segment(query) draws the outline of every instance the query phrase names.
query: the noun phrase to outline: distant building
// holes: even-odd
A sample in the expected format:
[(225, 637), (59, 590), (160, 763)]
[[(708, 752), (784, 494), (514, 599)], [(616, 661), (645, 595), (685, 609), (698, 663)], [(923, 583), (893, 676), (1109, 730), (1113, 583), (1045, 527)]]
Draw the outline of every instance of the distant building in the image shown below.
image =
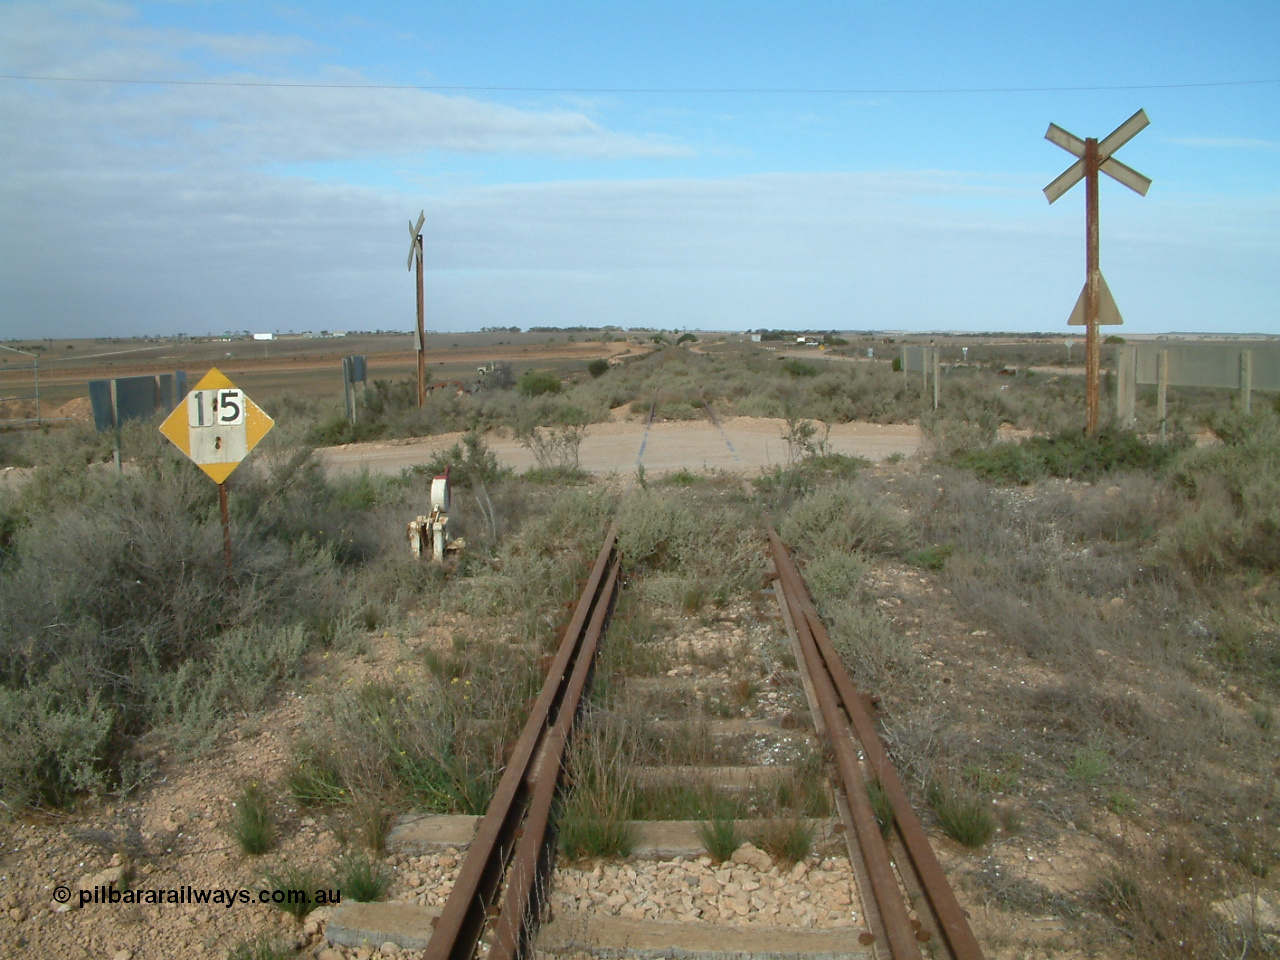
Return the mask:
[(254, 333), (252, 336), (255, 341), (269, 341), (274, 340), (275, 336), (274, 333)]

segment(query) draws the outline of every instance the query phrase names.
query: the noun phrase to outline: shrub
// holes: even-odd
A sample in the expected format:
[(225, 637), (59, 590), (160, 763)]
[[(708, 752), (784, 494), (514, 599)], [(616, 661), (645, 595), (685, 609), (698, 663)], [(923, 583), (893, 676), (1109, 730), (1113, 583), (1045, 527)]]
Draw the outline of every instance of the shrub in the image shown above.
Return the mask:
[(40, 682), (26, 689), (0, 688), (0, 727), (5, 733), (0, 739), (0, 801), (9, 811), (28, 806), (66, 807), (81, 792), (97, 792), (109, 783), (117, 732), (117, 714), (102, 703), (97, 694), (63, 684), (56, 673), (52, 681)]
[(588, 372), (592, 378), (598, 378), (608, 371), (609, 365), (606, 360), (598, 358), (590, 362), (587, 367)]
[(675, 568), (692, 553), (694, 540), (698, 535), (698, 519), (684, 503), (646, 491), (631, 497), (624, 503), (619, 520), (618, 549), (628, 566), (658, 570)]
[(519, 392), (528, 397), (536, 397), (548, 394), (558, 394), (561, 390), (561, 380), (554, 373), (547, 371), (530, 370), (523, 375), (518, 384)]
[(857, 680), (875, 686), (884, 686), (894, 674), (906, 673), (912, 663), (909, 647), (884, 615), (876, 608), (854, 600), (842, 600), (828, 603), (824, 608), (834, 649)]
[(1091, 437), (1079, 431), (1069, 431), (1050, 437), (1033, 437), (1014, 443), (997, 444), (988, 448), (960, 450), (953, 455), (952, 462), (972, 470), (980, 476), (1004, 483), (1026, 484), (1050, 476), (1083, 480), (1094, 480), (1120, 470), (1160, 472), (1170, 465), (1185, 447), (1185, 443), (1173, 442), (1164, 444), (1147, 442), (1133, 432), (1107, 426)]
[(862, 555), (856, 552), (832, 552), (822, 554), (806, 563), (803, 570), (804, 578), (820, 610), (826, 611), (839, 602), (860, 597), (864, 590), (864, 584), (867, 573), (867, 564)]
[(1190, 498), (1190, 508), (1162, 538), (1163, 550), (1200, 570), (1246, 565), (1274, 571), (1280, 568), (1280, 418), (1263, 412), (1252, 417), (1222, 418), (1214, 424), (1224, 441), (1221, 446), (1189, 451), (1173, 473), (1174, 486)]
[(533, 426), (516, 430), (516, 437), (522, 446), (532, 452), (538, 467), (543, 470), (562, 469), (577, 471), (579, 467), (579, 449), (586, 432), (586, 426), (582, 424), (562, 424), (552, 427)]
[(136, 674), (144, 690), (146, 712), (152, 723), (159, 727), (181, 751), (193, 751), (209, 746), (224, 729), (230, 716), (259, 708), (277, 682), (294, 675), (304, 654), (311, 644), (311, 638), (301, 626), (239, 630), (227, 631), (209, 641), (206, 656), (186, 660), (175, 669), (164, 671), (156, 646), (147, 639), (142, 644), (146, 659)]
[(939, 544), (908, 552), (903, 559), (908, 563), (921, 568), (939, 572), (944, 569), (947, 559), (954, 549), (951, 544)]
[(139, 770), (130, 748), (137, 737), (157, 727), (182, 752), (206, 747), (235, 715), (260, 708), (274, 685), (293, 674), (311, 644), (336, 639), (347, 620), (344, 574), (334, 558), (357, 562), (374, 550), (381, 532), (370, 529), (369, 514), (399, 496), (394, 483), (365, 478), (331, 485), (307, 453), (281, 458), (262, 457), (236, 477), (231, 498), (235, 577), (229, 580), (223, 566), (221, 524), (208, 480), (178, 455), (158, 451), (139, 465), (139, 473), (117, 476), (75, 467), (39, 468), (31, 481), (3, 504), (6, 565), (0, 584), (0, 714), (11, 734), (0, 749), (0, 794), (7, 803), (66, 804), (81, 792), (99, 792), (134, 780)]
[(555, 466), (551, 467), (534, 467), (527, 470), (521, 475), (521, 479), (527, 483), (557, 487), (563, 487), (587, 484), (593, 482), (593, 475), (589, 472), (579, 468), (568, 466)]
[(819, 556), (831, 552), (851, 552), (857, 550), (892, 553), (897, 551), (908, 539), (907, 525), (897, 514), (877, 500), (863, 486), (850, 482), (843, 482), (816, 492), (797, 502), (784, 516), (779, 534), (791, 546), (811, 556)]
[(789, 416), (786, 421), (786, 430), (783, 435), (783, 439), (786, 444), (788, 466), (793, 466), (803, 460), (826, 453), (828, 436), (830, 431), (830, 425), (825, 425), (826, 429), (821, 439), (817, 439), (818, 431), (817, 424), (810, 420)]
[(493, 451), (485, 444), (477, 430), (470, 430), (464, 435), (461, 444), (455, 443), (447, 450), (438, 452), (425, 464), (410, 468), (411, 473), (433, 477), (444, 474), (449, 469), (450, 484), (456, 488), (469, 489), (484, 485), (492, 485), (511, 473), (510, 469), (502, 466)]
[(814, 365), (798, 359), (788, 359), (783, 362), (782, 367), (785, 372), (793, 377), (816, 377), (818, 373), (817, 369)]
[(950, 409), (944, 412), (931, 413), (922, 419), (922, 427), (927, 439), (928, 450), (936, 457), (948, 460), (959, 454), (989, 449), (995, 442), (998, 435), (999, 418), (994, 412), (987, 410), (972, 411), (966, 415), (961, 411)]

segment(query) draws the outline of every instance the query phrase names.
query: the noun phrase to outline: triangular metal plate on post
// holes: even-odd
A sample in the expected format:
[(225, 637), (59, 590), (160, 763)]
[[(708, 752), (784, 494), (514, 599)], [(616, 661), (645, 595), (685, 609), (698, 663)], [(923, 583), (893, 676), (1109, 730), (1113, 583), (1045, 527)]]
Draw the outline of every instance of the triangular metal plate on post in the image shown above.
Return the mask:
[[(1123, 320), (1113, 297), (1104, 277), (1099, 273), (1100, 288), (1099, 292), (1098, 321), (1099, 325), (1123, 325)], [(1087, 281), (1070, 315), (1068, 325), (1085, 326), (1085, 299), (1087, 288)]]

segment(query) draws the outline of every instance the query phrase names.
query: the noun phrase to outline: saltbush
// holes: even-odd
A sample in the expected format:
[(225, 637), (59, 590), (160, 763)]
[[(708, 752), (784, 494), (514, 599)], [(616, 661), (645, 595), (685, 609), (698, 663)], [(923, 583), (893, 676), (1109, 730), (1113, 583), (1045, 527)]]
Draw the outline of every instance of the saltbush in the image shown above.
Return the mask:
[(1163, 548), (1192, 567), (1203, 570), (1241, 565), (1270, 570), (1280, 569), (1280, 418), (1266, 412), (1249, 417), (1239, 416), (1221, 419), (1213, 425), (1223, 444), (1191, 451), (1182, 459), (1173, 473), (1173, 485), (1190, 499), (1190, 507), (1163, 538)]
[(1092, 481), (1119, 471), (1160, 472), (1167, 468), (1187, 445), (1183, 442), (1157, 443), (1146, 441), (1134, 432), (1108, 427), (1091, 436), (1079, 431), (1068, 431), (1049, 437), (1033, 437), (1014, 443), (1003, 443), (983, 448), (958, 450), (952, 456), (952, 463), (972, 470), (979, 476), (1002, 483), (1027, 484), (1049, 477)]
[(231, 715), (260, 708), (273, 685), (292, 674), (309, 645), (338, 636), (347, 617), (344, 579), (330, 535), (353, 542), (339, 521), (327, 532), (313, 525), (364, 516), (382, 488), (369, 480), (331, 486), (303, 460), (246, 471), (232, 489), (234, 573), (225, 569), (217, 497), (206, 477), (175, 453), (159, 450), (125, 475), (73, 463), (41, 469), (3, 505), (0, 593), (0, 726), (7, 732), (0, 750), (0, 798), (11, 810), (30, 805), (66, 806), (81, 794), (132, 785), (146, 771), (133, 748), (140, 735), (160, 727), (179, 750), (199, 749), (213, 740)]
[(843, 482), (819, 490), (795, 503), (785, 515), (779, 531), (783, 540), (806, 555), (816, 557), (832, 552), (848, 553), (858, 551), (896, 553), (909, 539), (907, 525), (900, 516), (860, 485), (852, 482)]

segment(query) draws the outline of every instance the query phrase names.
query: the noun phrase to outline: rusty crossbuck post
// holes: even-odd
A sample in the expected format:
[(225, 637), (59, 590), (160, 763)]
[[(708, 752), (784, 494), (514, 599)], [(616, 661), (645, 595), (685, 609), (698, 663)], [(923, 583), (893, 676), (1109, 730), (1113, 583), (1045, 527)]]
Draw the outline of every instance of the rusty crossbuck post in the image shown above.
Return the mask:
[(1123, 324), (1122, 319), (1099, 268), (1099, 247), (1098, 172), (1103, 172), (1144, 197), (1153, 181), (1114, 158), (1113, 154), (1149, 124), (1145, 111), (1141, 109), (1100, 141), (1094, 138), (1081, 139), (1051, 122), (1045, 138), (1080, 158), (1043, 190), (1051, 204), (1083, 178), (1086, 183), (1086, 282), (1069, 320), (1069, 325), (1086, 325), (1086, 388), (1087, 430), (1090, 435), (1097, 433), (1099, 416), (1099, 377), (1100, 361), (1099, 324)]
[(421, 211), (416, 225), (410, 221), (411, 247), (408, 257), (408, 269), (412, 270), (416, 261), (417, 298), (416, 329), (417, 393), (417, 404), (419, 408), (424, 407), (426, 394), (425, 375), (425, 349), (423, 240), (421, 231), (425, 218), (425, 212)]

